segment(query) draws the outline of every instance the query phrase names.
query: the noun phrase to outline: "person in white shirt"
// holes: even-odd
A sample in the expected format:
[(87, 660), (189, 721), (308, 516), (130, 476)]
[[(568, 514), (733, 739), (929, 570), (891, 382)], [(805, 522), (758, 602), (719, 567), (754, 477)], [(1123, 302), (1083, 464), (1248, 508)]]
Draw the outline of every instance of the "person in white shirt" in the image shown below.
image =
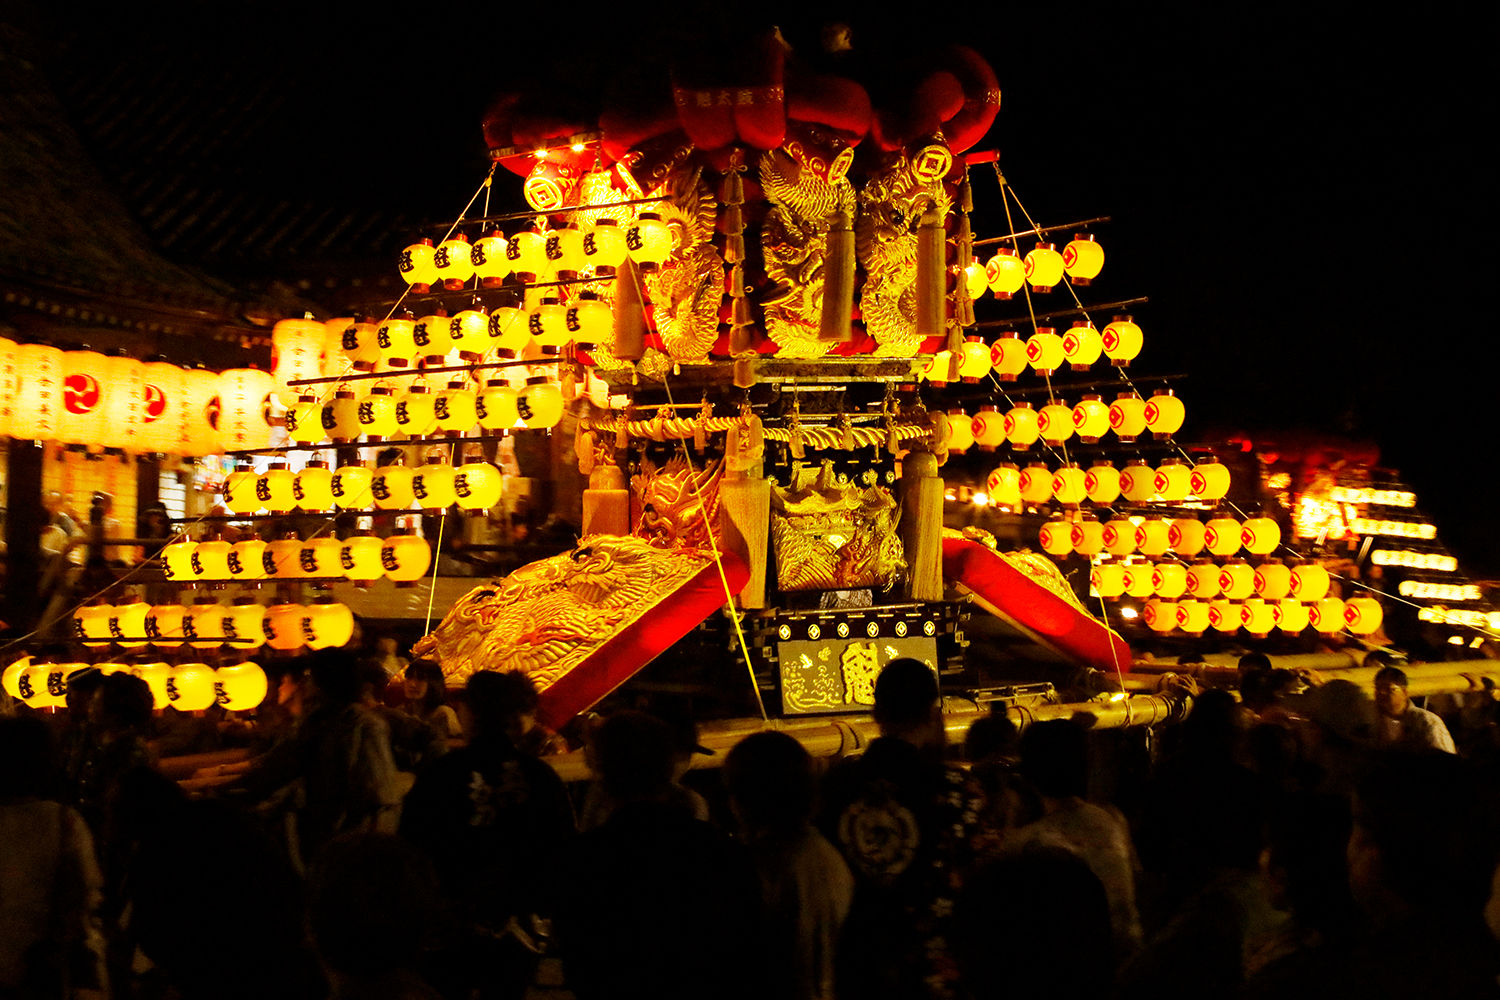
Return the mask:
[(1434, 749), (1449, 753), (1456, 753), (1455, 743), (1445, 724), (1439, 716), (1413, 704), (1408, 694), (1408, 679), (1404, 671), (1394, 666), (1386, 666), (1377, 672), (1374, 679), (1375, 699), (1379, 715), (1377, 727), (1377, 743), (1411, 749)]

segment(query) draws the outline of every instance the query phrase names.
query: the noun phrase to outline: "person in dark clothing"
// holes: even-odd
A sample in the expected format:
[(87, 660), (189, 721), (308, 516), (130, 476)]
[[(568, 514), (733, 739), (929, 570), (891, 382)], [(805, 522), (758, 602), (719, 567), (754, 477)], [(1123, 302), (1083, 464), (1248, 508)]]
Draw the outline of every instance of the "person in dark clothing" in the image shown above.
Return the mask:
[(844, 927), (838, 959), (838, 990), (840, 997), (948, 997), (958, 992), (958, 971), (948, 943), (953, 903), (979, 841), (982, 796), (961, 770), (944, 765), (945, 736), (935, 673), (919, 660), (898, 658), (887, 665), (876, 680), (874, 715), (882, 733), (861, 757), (841, 761), (825, 782), (825, 812), (820, 824), (826, 836), (841, 850), (855, 878), (855, 896)]
[(574, 835), (574, 816), (562, 781), (550, 767), (516, 747), (525, 716), (535, 712), (536, 688), (524, 674), (483, 671), (470, 676), (464, 709), (471, 742), (427, 764), (404, 801), (400, 833), (433, 859), (441, 885), (458, 921), (450, 973), (486, 997), (519, 997), (534, 972), (544, 940), (545, 921), (555, 910), (562, 859)]
[(615, 807), (602, 825), (581, 836), (563, 866), (568, 878), (557, 920), (557, 934), (569, 986), (580, 1000), (604, 998), (763, 998), (757, 879), (746, 854), (720, 830), (691, 816), (671, 792), (674, 747), (671, 729), (658, 718), (630, 710), (609, 717), (599, 729), (596, 742), (601, 778)]

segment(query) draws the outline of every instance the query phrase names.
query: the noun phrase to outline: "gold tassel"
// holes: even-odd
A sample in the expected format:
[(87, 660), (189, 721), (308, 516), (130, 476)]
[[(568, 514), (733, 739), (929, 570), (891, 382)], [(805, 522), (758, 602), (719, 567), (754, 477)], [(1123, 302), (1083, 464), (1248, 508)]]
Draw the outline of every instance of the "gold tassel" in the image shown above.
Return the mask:
[(921, 217), (917, 233), (918, 241), (916, 258), (916, 312), (915, 335), (923, 339), (942, 335), (944, 329), (946, 288), (945, 245), (942, 219), (935, 205), (929, 205)]
[(737, 388), (746, 389), (753, 387), (756, 383), (756, 360), (754, 355), (737, 357), (734, 363), (734, 373), (733, 378), (734, 384)]
[(841, 208), (834, 212), (827, 239), (827, 251), (825, 259), (823, 296), (818, 339), (822, 342), (845, 342), (851, 339), (852, 309), (855, 273), (855, 240), (849, 213)]

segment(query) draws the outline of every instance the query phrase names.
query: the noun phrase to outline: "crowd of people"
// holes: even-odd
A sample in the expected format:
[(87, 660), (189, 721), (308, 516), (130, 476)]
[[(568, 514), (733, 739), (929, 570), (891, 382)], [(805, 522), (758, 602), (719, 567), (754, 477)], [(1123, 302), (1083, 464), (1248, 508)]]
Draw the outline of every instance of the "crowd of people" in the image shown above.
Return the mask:
[(73, 675), (65, 713), (0, 718), (0, 998), (524, 998), (545, 958), (563, 972), (555, 997), (974, 998), (1021, 996), (1486, 996), (1500, 994), (1500, 844), (1493, 711), (1457, 732), (1413, 703), (1400, 668), (1381, 670), (1374, 699), (1356, 686), (1243, 664), (1241, 691), (1193, 691), (1187, 720), (1132, 746), (1149, 765), (1134, 789), (1101, 780), (1124, 745), (1090, 729), (1087, 716), (1018, 728), (1000, 711), (974, 722), (962, 747), (949, 747), (936, 675), (914, 659), (888, 663), (874, 687), (878, 737), (854, 757), (816, 762), (794, 738), (770, 728), (739, 741), (713, 769), (689, 767), (706, 749), (683, 713), (618, 709), (583, 728), (592, 781), (568, 787), (542, 756), (558, 739), (536, 723), (538, 692), (523, 674), (482, 672), (451, 693), (437, 664), (415, 661), (393, 683), (390, 654), (363, 660), (345, 650), (321, 650), (278, 678), (249, 759), (179, 782), (158, 761), (162, 725), (145, 682), (126, 673)]

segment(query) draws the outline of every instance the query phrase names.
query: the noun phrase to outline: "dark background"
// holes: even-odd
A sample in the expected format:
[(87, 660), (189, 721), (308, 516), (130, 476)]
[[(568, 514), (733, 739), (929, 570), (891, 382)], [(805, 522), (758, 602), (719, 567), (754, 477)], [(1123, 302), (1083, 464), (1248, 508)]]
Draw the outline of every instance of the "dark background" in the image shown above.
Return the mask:
[[(1497, 119), (1490, 65), (1494, 20), (1483, 7), (1407, 6), (1399, 17), (1365, 6), (1182, 4), (917, 4), (876, 15), (872, 5), (411, 5), (396, 15), (373, 6), (333, 12), (311, 4), (231, 2), (137, 6), (82, 18), (76, 8), (12, 7), (10, 18), (28, 29), (79, 132), (140, 212), (142, 175), (170, 173), (254, 195), (244, 212), (280, 204), (356, 206), (416, 223), (453, 217), (488, 166), (477, 120), (493, 94), (518, 87), (586, 107), (621, 76), (649, 76), (675, 56), (713, 51), (714, 39), (775, 22), (800, 55), (816, 54), (822, 24), (844, 19), (867, 66), (945, 41), (977, 47), (995, 67), (1004, 98), (989, 139), (1017, 193), (1041, 225), (1105, 214), (1115, 221), (1097, 230), (1110, 258), (1085, 302), (1148, 295), (1151, 303), (1135, 312), (1147, 334), (1140, 370), (1192, 373), (1179, 390), (1188, 403), (1190, 436), (1245, 429), (1253, 436), (1299, 427), (1369, 439), (1414, 488), (1445, 541), (1474, 573), (1500, 573), (1500, 545), (1490, 527), (1493, 323), (1490, 161), (1480, 150)], [(297, 262), (182, 246), (200, 265), (271, 271)], [(975, 182), (979, 236), (1000, 234), (998, 189), (984, 174)], [(501, 175), (494, 210), (521, 207), (519, 183)]]

